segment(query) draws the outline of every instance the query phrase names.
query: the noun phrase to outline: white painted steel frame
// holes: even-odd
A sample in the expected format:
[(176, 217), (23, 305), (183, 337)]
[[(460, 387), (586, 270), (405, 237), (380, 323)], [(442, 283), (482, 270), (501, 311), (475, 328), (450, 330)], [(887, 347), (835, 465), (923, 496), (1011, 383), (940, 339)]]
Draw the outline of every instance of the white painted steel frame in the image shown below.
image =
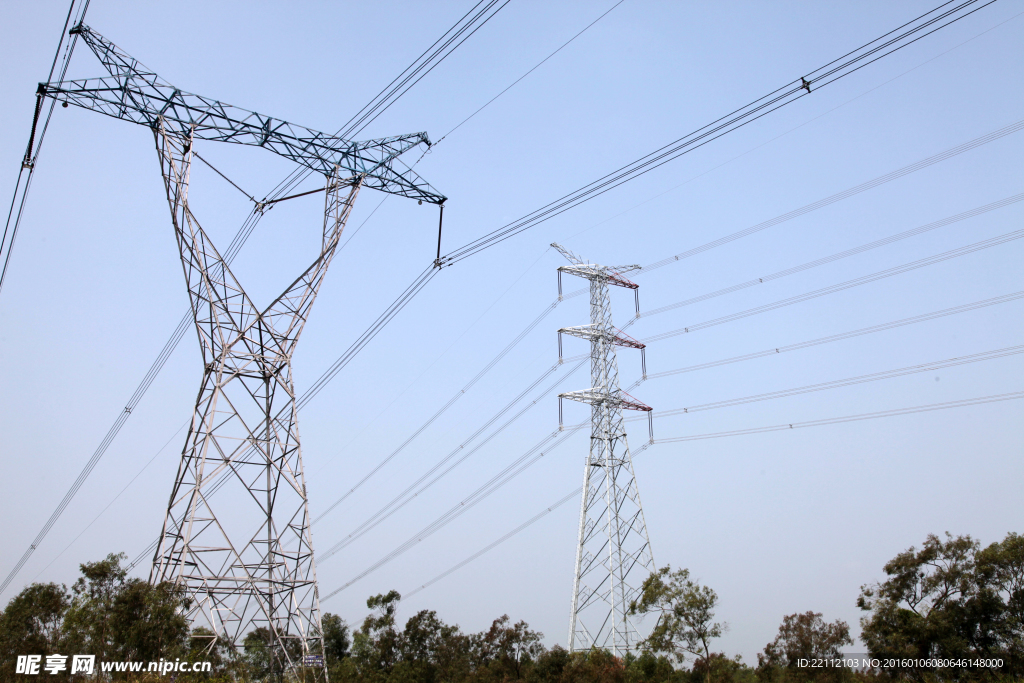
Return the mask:
[(623, 278), (622, 273), (637, 270), (639, 266), (608, 267), (588, 263), (557, 244), (553, 244), (573, 265), (560, 267), (559, 271), (588, 279), (590, 283), (591, 324), (558, 331), (589, 340), (591, 344), (591, 388), (581, 391), (565, 392), (558, 397), (588, 403), (591, 407), (592, 429), (588, 456), (585, 462), (568, 640), (570, 651), (588, 650), (593, 647), (609, 648), (619, 658), (635, 648), (641, 639), (628, 612), (629, 604), (638, 597), (642, 582), (655, 568), (623, 421), (622, 409), (651, 410), (622, 392), (619, 386), (615, 345), (642, 348), (642, 344), (623, 338), (612, 322), (609, 286), (614, 285), (636, 289), (636, 285)]

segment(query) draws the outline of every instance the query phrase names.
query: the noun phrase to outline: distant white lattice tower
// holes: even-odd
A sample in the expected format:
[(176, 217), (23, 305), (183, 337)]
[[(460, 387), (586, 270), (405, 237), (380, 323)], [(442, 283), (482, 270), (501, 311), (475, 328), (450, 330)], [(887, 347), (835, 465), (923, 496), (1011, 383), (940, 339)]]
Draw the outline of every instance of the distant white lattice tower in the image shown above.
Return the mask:
[(591, 405), (591, 435), (589, 453), (585, 463), (568, 644), (569, 650), (588, 650), (593, 647), (607, 648), (620, 657), (637, 647), (640, 637), (628, 613), (629, 603), (637, 598), (643, 581), (655, 568), (625, 430), (622, 409), (646, 411), (650, 418), (651, 408), (631, 397), (619, 388), (615, 346), (643, 349), (644, 345), (621, 332), (612, 323), (609, 287), (613, 285), (636, 290), (639, 286), (623, 277), (622, 273), (640, 269), (637, 265), (612, 267), (590, 264), (557, 244), (552, 244), (572, 265), (560, 267), (558, 271), (590, 280), (591, 324), (563, 329), (558, 332), (589, 340), (591, 344), (591, 388), (563, 393), (558, 396)]

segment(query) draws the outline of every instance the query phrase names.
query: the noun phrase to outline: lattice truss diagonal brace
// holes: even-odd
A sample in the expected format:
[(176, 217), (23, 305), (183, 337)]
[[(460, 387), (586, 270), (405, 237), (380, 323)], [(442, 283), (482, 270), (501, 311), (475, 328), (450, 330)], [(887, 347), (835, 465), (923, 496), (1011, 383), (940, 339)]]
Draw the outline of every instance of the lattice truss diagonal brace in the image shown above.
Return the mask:
[(246, 633), (261, 628), (280, 672), (296, 664), (299, 656), (323, 654), (321, 622), (291, 365), (293, 351), (338, 243), (364, 176), (342, 177), (340, 167), (328, 178), (321, 252), (312, 263), (266, 310), (257, 310), (189, 208), (188, 194), (193, 138), (178, 136), (159, 123), (154, 132), (174, 228), (204, 361), (204, 374), (151, 572), (151, 581), (173, 581), (185, 586), (192, 600), (190, 619), (237, 645)]
[(80, 25), (72, 29), (89, 47), (110, 75), (102, 77), (40, 84), (38, 94), (155, 129), (161, 124), (167, 133), (175, 136), (263, 147), (325, 176), (330, 176), (340, 166), (340, 177), (362, 176), (365, 187), (441, 205), (447, 199), (406, 166), (400, 171), (393, 167), (402, 153), (420, 144), (431, 145), (426, 133), (417, 133), (359, 142), (354, 142), (183, 91), (170, 84), (88, 26)]
[(635, 649), (640, 639), (636, 628), (628, 614), (629, 605), (638, 595), (643, 581), (655, 568), (622, 416), (622, 409), (642, 410), (650, 414), (651, 408), (631, 397), (619, 388), (615, 346), (643, 349), (643, 344), (626, 336), (613, 325), (609, 289), (610, 284), (636, 290), (636, 285), (623, 277), (622, 273), (637, 270), (639, 266), (608, 267), (588, 263), (557, 244), (553, 244), (573, 265), (560, 267), (558, 271), (589, 279), (591, 324), (562, 329), (558, 332), (589, 340), (591, 344), (591, 388), (560, 394), (559, 399), (569, 399), (590, 404), (592, 424), (589, 453), (585, 461), (569, 633), (569, 650), (588, 650), (592, 647), (610, 648), (617, 657)]

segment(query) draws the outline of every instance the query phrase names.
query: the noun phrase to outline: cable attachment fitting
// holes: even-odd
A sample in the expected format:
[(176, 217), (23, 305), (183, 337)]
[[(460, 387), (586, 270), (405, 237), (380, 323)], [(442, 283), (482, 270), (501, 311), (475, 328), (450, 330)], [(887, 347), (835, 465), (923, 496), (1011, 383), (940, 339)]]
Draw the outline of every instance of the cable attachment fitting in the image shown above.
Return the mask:
[(805, 89), (807, 93), (811, 93), (811, 85), (809, 81), (807, 81), (805, 77), (801, 77), (801, 88)]
[(443, 220), (444, 205), (442, 202), (439, 206), (439, 215), (438, 236), (436, 257), (434, 261), (434, 266), (440, 270), (443, 266), (443, 261), (441, 255), (441, 243)]
[(35, 144), (34, 139), (43, 104), (43, 100), (47, 91), (46, 83), (39, 83), (37, 87), (36, 101), (29, 142), (22, 163), (22, 168), (30, 170), (34, 169), (34, 160), (35, 156), (33, 152)]

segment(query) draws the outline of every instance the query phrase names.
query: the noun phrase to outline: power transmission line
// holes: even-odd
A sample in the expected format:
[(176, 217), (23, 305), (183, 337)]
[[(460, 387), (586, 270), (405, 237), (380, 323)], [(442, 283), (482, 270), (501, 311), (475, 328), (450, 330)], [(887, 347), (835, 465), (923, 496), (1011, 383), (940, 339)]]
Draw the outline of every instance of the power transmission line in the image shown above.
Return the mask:
[[(645, 317), (715, 297), (821, 265), (935, 229), (1003, 207), (1024, 199), (1024, 192), (913, 229), (776, 273), (742, 283), (704, 295), (642, 313)], [(486, 366), (404, 442), (381, 461), (351, 489), (340, 497), (313, 521), (316, 522), (346, 499), (404, 449), (451, 407), (551, 312), (561, 301), (556, 299)], [(896, 178), (929, 165), (952, 156), (948, 151), (868, 182), (819, 201), (760, 224), (754, 228), (761, 229), (777, 224)], [(952, 149), (960, 153), (981, 144), (980, 140), (990, 141), (1009, 133), (1002, 131), (1019, 130), (1024, 121)], [(680, 255), (659, 261), (643, 269), (649, 271), (677, 261), (698, 252), (691, 250)], [(567, 298), (583, 294), (587, 289), (580, 289), (562, 297)], [(741, 233), (750, 234), (756, 230), (749, 230)]]
[[(638, 276), (691, 257), (807, 214), (923, 169), (1024, 129), (1024, 119), (1013, 123), (926, 158), (877, 177), (757, 224), (647, 265), (634, 275)], [(566, 298), (583, 294), (588, 290), (583, 288), (567, 294)]]
[[(798, 422), (764, 427), (679, 437), (672, 437), (654, 440), (656, 444), (682, 442), (687, 441), (780, 431), (905, 415), (917, 413), (972, 406), (1024, 398), (1024, 391), (905, 408), (803, 422)], [(452, 574), (518, 534), (566, 503), (580, 496), (581, 489), (577, 488), (534, 516), (460, 562), (416, 588), (401, 595), (407, 599)]]
[[(936, 16), (929, 17), (927, 16), (933, 14), (938, 11), (933, 9), (933, 12), (927, 13), (912, 22), (908, 23), (896, 30), (898, 31), (917, 22), (917, 25), (913, 28), (909, 29), (899, 36), (879, 46), (876, 46), (870, 50), (867, 49), (872, 45), (863, 46), (859, 51), (854, 51), (854, 53), (850, 53), (842, 58), (840, 59), (844, 59), (856, 53), (860, 52), (859, 56), (852, 58), (839, 67), (835, 67), (832, 71), (829, 71), (824, 73), (812, 72), (817, 75), (808, 81), (809, 83), (814, 84), (818, 87), (833, 82), (857, 69), (851, 69), (852, 65), (862, 61), (873, 55), (878, 51), (883, 51), (884, 53), (879, 56), (875, 57), (869, 61), (856, 67), (858, 69), (870, 62), (878, 59), (907, 45), (934, 31), (962, 18), (982, 7), (987, 6), (987, 4), (991, 4), (991, 2), (985, 4), (980, 7), (977, 7), (969, 12), (963, 12), (967, 7), (979, 1), (980, 0), (972, 0), (969, 2), (965, 2), (953, 9), (947, 11)], [(404, 306), (423, 286), (416, 286), (416, 281), (414, 281), (414, 284), (407, 290), (408, 296), (405, 300), (400, 306)], [(921, 32), (926, 28), (930, 27), (937, 23), (942, 24), (937, 27), (932, 29), (932, 30), (917, 36), (917, 37), (912, 40), (906, 40), (911, 36)], [(330, 381), (330, 380), (337, 372), (340, 368), (345, 366), (343, 365), (349, 361), (342, 359), (338, 361), (342, 364), (327, 377), (326, 381)], [(386, 312), (382, 317), (384, 320), (384, 325), (394, 316), (389, 316)], [(367, 338), (367, 341), (372, 338), (372, 336), (376, 334), (382, 326), (376, 328), (376, 332), (373, 332), (372, 335)], [(660, 165), (671, 159), (666, 158), (664, 161), (660, 161), (657, 165)], [(636, 175), (639, 175), (656, 166), (651, 166), (651, 168), (649, 168)], [(649, 160), (644, 164), (647, 165), (654, 162), (652, 160)], [(648, 157), (645, 157), (641, 160), (646, 160), (652, 155), (648, 155)], [(686, 138), (682, 138), (675, 142), (680, 142)], [(797, 98), (804, 95), (797, 93), (797, 94)], [(562, 208), (558, 213), (568, 209)], [(947, 3), (941, 7), (943, 7), (953, 3)], [(700, 144), (704, 144), (710, 140), (706, 140)], [(738, 111), (733, 113), (735, 114), (743, 110), (736, 110)], [(363, 345), (359, 345), (358, 348), (361, 349)], [(775, 91), (777, 93), (784, 89), (780, 89), (780, 91)], [(663, 157), (658, 157), (655, 161)], [(879, 41), (873, 41), (874, 44)], [(781, 103), (777, 106), (783, 106)], [(760, 114), (756, 118), (764, 114)], [(622, 180), (622, 182), (626, 182), (626, 180)], [(891, 46), (896, 45), (896, 48)], [(823, 81), (819, 84), (818, 81)], [(820, 68), (818, 71), (822, 71)], [(797, 92), (798, 90), (801, 88), (797, 88)], [(744, 123), (739, 125), (745, 125)], [(660, 153), (663, 150), (659, 150)], [(400, 308), (396, 309), (400, 311)], [(316, 390), (319, 391), (319, 388)], [(884, 50), (888, 50), (887, 52)], [(702, 131), (705, 129), (701, 129)], [(606, 190), (602, 190), (602, 192)], [(718, 135), (714, 136), (717, 137)]]
[[(644, 339), (644, 343), (649, 343), (747, 317), (833, 293), (937, 263), (1024, 237), (1024, 230), (1019, 230), (905, 264), (799, 295), (798, 295), (712, 320), (663, 333)], [(222, 484), (229, 476), (225, 473), (218, 484)], [(299, 405), (305, 405), (306, 397), (299, 399)], [(211, 492), (215, 493), (219, 486), (215, 485)], [(637, 320), (635, 317), (624, 329)], [(427, 273), (432, 274), (437, 270), (428, 270)], [(1002, 200), (992, 205), (1002, 205)], [(965, 213), (975, 215), (971, 211)]]
[[(647, 316), (668, 311), (686, 305), (736, 291), (753, 285), (787, 276), (811, 268), (882, 246), (972, 217), (978, 216), (993, 210), (1007, 206), (1024, 199), (1024, 193), (1013, 196), (942, 219), (884, 238), (866, 244), (769, 275), (762, 278), (758, 278), (682, 302), (665, 306), (643, 314)], [(410, 497), (411, 491), (436, 469), (453, 457), (470, 442), (478, 436), (495, 420), (523, 397), (523, 396), (558, 367), (554, 366), (544, 373), (519, 396), (462, 444), (404, 491), (396, 496), (392, 501), (379, 510), (344, 539), (321, 554), (321, 560), (325, 560), (376, 526), (421, 493), (422, 489)], [(390, 455), (359, 483), (357, 487), (363, 483), (423, 431), (458, 399), (462, 395), (461, 391), (412, 435), (406, 442)], [(516, 343), (557, 305), (557, 301), (521, 333), (512, 344)], [(328, 509), (313, 521), (317, 521), (348, 497), (355, 487), (332, 504)], [(969, 250), (962, 253), (970, 253), (974, 250), (969, 247), (965, 247), (954, 251), (959, 256), (964, 249)], [(475, 378), (471, 384), (476, 382), (497, 360), (497, 359)], [(825, 343), (819, 340), (805, 345), (792, 345), (796, 348), (801, 348), (818, 343)], [(948, 315), (961, 310), (971, 310), (961, 307), (941, 314)], [(834, 289), (842, 285), (837, 285), (826, 289), (829, 293), (842, 290)], [(867, 333), (863, 331), (856, 331), (841, 338)], [(936, 257), (932, 257), (923, 260), (929, 264), (933, 262)], [(659, 336), (655, 336), (646, 341), (659, 341)], [(639, 385), (640, 379), (629, 388), (631, 389)], [(804, 301), (806, 295), (800, 295), (799, 301)], [(777, 306), (770, 304), (768, 310), (772, 310)], [(876, 326), (869, 331), (877, 331), (880, 326)], [(664, 376), (676, 373), (672, 372), (657, 375)], [(700, 329), (699, 325), (688, 329)], [(899, 273), (906, 271), (897, 267)], [(1011, 300), (1000, 298), (1000, 302)], [(938, 316), (933, 314), (926, 319)], [(890, 324), (883, 329), (895, 326)], [(759, 354), (751, 357), (759, 357), (763, 354)], [(585, 354), (579, 358), (588, 358)], [(494, 434), (487, 438), (493, 438)], [(901, 324), (910, 324), (905, 322)]]
[[(401, 593), (404, 599), (407, 599), (450, 575), (511, 538), (571, 500), (577, 499), (581, 492), (582, 488), (577, 488), (541, 512), (496, 540), (449, 569), (411, 591)], [(634, 458), (640, 452), (639, 450), (634, 454)]]
[(1024, 298), (1024, 290), (1013, 293), (919, 315), (806, 341), (695, 365), (654, 373), (648, 373), (647, 377), (636, 380), (627, 390), (632, 390), (646, 381), (725, 365), (779, 354), (843, 340), (936, 319), (999, 304), (1006, 303)]
[[(372, 529), (406, 505), (458, 466), (528, 411), (553, 390), (558, 384), (567, 379), (583, 366), (588, 356), (584, 355), (570, 359), (580, 361), (562, 377), (537, 395), (535, 399), (514, 416), (457, 460), (439, 475), (414, 492), (415, 488), (454, 457), (520, 401), (533, 389), (561, 366), (562, 361), (546, 370), (515, 398), (507, 404), (488, 420), (475, 432), (401, 493), (380, 509), (348, 536), (319, 556), (322, 562)], [(517, 337), (514, 343), (518, 343), (547, 313), (545, 312)], [(345, 494), (330, 507), (332, 509), (350, 494)], [(626, 323), (621, 329), (625, 330), (634, 323), (635, 319)], [(486, 369), (491, 368), (498, 359), (496, 358)], [(554, 309), (558, 299), (549, 308)], [(326, 512), (317, 517), (317, 521), (324, 516)], [(417, 433), (422, 432), (422, 427)]]
[(300, 410), (322, 390), (390, 321), (417, 295), (436, 274), (437, 270), (431, 265), (419, 274), (416, 278), (355, 342), (329, 367), (297, 401), (296, 407)]
[[(122, 427), (192, 323), (192, 313), (190, 309), (185, 314), (128, 402), (62, 500), (13, 569), (0, 586), (1, 595), (31, 556), (74, 497), (105, 453)], [(414, 75), (425, 69), (427, 70), (409, 85), (408, 78), (401, 83), (402, 90), (382, 91), (362, 112), (375, 103), (376, 115), (365, 121), (366, 126), (405, 93), (511, 0), (506, 0), (497, 10), (489, 11), (497, 4), (497, 0), (490, 0), (484, 9), (465, 22), (472, 10), (461, 18), (435, 45), (446, 37), (454, 35), (456, 39), (469, 31), (467, 35), (452, 48), (450, 39), (439, 49), (428, 55), (429, 50), (422, 55), (398, 77), (413, 71)], [(425, 277), (421, 274), (413, 283), (370, 327), (333, 367), (335, 374), (385, 326), (426, 284), (434, 276), (432, 272)], [(258, 203), (257, 208), (246, 219), (225, 251), (225, 260), (230, 264), (253, 231), (266, 209)], [(31, 138), (22, 170), (29, 169), (28, 183), (32, 181), (31, 176), (56, 100), (52, 100), (47, 118), (34, 152)], [(28, 189), (27, 184), (21, 198), (20, 206), (0, 277), (0, 289), (6, 271)], [(66, 53), (59, 81), (64, 80), (74, 45), (78, 38), (77, 34), (71, 37), (70, 46)], [(281, 197), (293, 184), (286, 178), (268, 197), (272, 200)], [(248, 197), (253, 199), (226, 176), (207, 162), (200, 159), (218, 174)], [(61, 37), (62, 45), (75, 4), (78, 0), (73, 0)], [(74, 25), (82, 24), (90, 0), (86, 0)], [(37, 120), (43, 97), (39, 95), (36, 114)], [(350, 130), (354, 118), (343, 128)], [(481, 0), (473, 9), (480, 7), (486, 0)], [(47, 81), (52, 82), (54, 66)], [(3, 238), (7, 240), (7, 227)], [(7, 220), (10, 228), (10, 213)], [(1, 253), (4, 243), (0, 242)], [(35, 122), (33, 128), (33, 139), (35, 132)], [(294, 172), (288, 177), (295, 178)], [(308, 176), (307, 172), (299, 180)], [(15, 203), (18, 196), (16, 188)]]
[[(647, 380), (696, 371), (747, 360), (777, 355), (785, 352), (792, 351), (921, 322), (1008, 302), (1024, 298), (1024, 290), (1008, 294), (937, 311), (825, 337), (766, 350), (672, 370), (647, 374)], [(646, 380), (642, 378), (634, 382), (626, 391), (632, 390)], [(94, 524), (103, 513), (102, 510), (79, 535)], [(570, 361), (587, 358), (586, 353), (566, 360)], [(133, 481), (152, 463), (153, 459), (131, 480)], [(317, 517), (313, 522), (319, 521), (330, 509)], [(579, 493), (577, 489), (570, 497)], [(141, 556), (146, 556), (149, 552), (144, 552)], [(184, 425), (175, 434), (181, 431)], [(127, 489), (127, 485), (121, 492)], [(62, 553), (69, 549), (70, 545)]]
[[(1024, 120), (1022, 120), (861, 184), (719, 239), (645, 266), (639, 274), (653, 270), (771, 227), (917, 171), (1018, 131), (1024, 128)], [(191, 313), (187, 312), (145, 377), (126, 407), (126, 411), (120, 414), (97, 451), (101, 456), (145, 392), (191, 323)], [(231, 242), (235, 249), (228, 248), (229, 263), (254, 229), (263, 213), (253, 212)], [(401, 308), (396, 308), (397, 299), (360, 339), (366, 338), (366, 343), (388, 323)], [(425, 286), (421, 273), (400, 299), (403, 307)], [(360, 344), (356, 341), (335, 364), (338, 371), (366, 344)], [(326, 383), (338, 372), (329, 372), (320, 378)], [(576, 296), (586, 291), (582, 289), (568, 294), (564, 298)], [(278, 196), (286, 190), (280, 189), (274, 196)]]
[(190, 422), (185, 422), (178, 429), (136, 474), (98, 514), (82, 530), (71, 542), (46, 565), (37, 573), (32, 582), (36, 580), (58, 559), (93, 526), (98, 519), (124, 494), (141, 475), (172, 442), (180, 433), (187, 428)]
[(385, 505), (361, 524), (350, 534), (320, 555), (320, 562), (323, 562), (364, 535), (390, 517), (425, 491), (514, 423), (541, 400), (549, 395), (556, 387), (584, 365), (587, 359), (583, 359), (563, 376), (539, 393), (534, 400), (471, 449), (467, 451), (446, 469), (427, 483), (423, 483), (463, 450), (523, 398), (551, 373), (558, 369), (558, 365), (553, 366), (532, 384), (487, 421), (480, 428)]
[(1024, 229), (1001, 235), (894, 267), (794, 296), (703, 322), (661, 333), (642, 339), (643, 343), (652, 343), (676, 336), (693, 332), (802, 302), (887, 278), (1012, 241), (1024, 237)]
[[(337, 135), (346, 138), (352, 138), (356, 136), (460, 46), (503, 8), (511, 0), (480, 0), (448, 30), (376, 96), (339, 129)], [(281, 196), (295, 187), (311, 174), (307, 169), (297, 169), (275, 188), (275, 196)]]
[[(927, 266), (1024, 237), (1024, 230), (1019, 230), (929, 257), (823, 288), (791, 297), (702, 323), (656, 335), (642, 340), (648, 344), (682, 334), (769, 311), (786, 306), (834, 293)], [(214, 494), (228, 477), (226, 472), (209, 493)], [(625, 329), (638, 319), (634, 318), (621, 329)], [(304, 406), (304, 400), (300, 399), (299, 404)], [(134, 567), (135, 561), (129, 566)]]
[(552, 202), (445, 255), (441, 260), (444, 266), (449, 266), (556, 216), (640, 176), (801, 98), (820, 88), (835, 82), (888, 55), (995, 2), (990, 0), (978, 5), (983, 0), (967, 0), (947, 9), (954, 2), (947, 2), (884, 35), (734, 111)]
[(1023, 391), (948, 402), (839, 417), (746, 429), (695, 435), (657, 439), (655, 443), (672, 443), (762, 433), (828, 425), (888, 417), (953, 408), (966, 407), (983, 404), (1024, 398)]
[[(1001, 358), (1024, 353), (1024, 344), (944, 360), (827, 382), (689, 407), (657, 412), (653, 416), (659, 418), (694, 412), (723, 408), (764, 400), (768, 400), (892, 378)], [(325, 596), (323, 600), (334, 596), (404, 553), (426, 538), (450, 523), (540, 460), (546, 454), (533, 455), (558, 435), (557, 430), (546, 437), (458, 504), (436, 519), (386, 555), (349, 581)], [(586, 422), (565, 426), (564, 436), (547, 448), (547, 454), (564, 442), (567, 437), (590, 424)], [(627, 421), (642, 420), (647, 418), (642, 416)]]
[[(547, 309), (525, 330), (472, 380), (404, 443), (377, 465), (351, 489), (320, 515), (323, 516), (359, 488), (382, 467), (409, 444), (420, 433), (456, 402), (462, 396), (500, 360), (558, 304), (557, 300)], [(446, 138), (521, 81), (588, 30), (625, 1), (620, 0), (611, 7), (518, 78), (437, 140), (425, 154), (435, 148)], [(381, 204), (387, 199), (386, 195)]]
[[(978, 362), (997, 359), (1024, 353), (1024, 345), (1017, 345), (979, 353), (873, 373), (770, 392), (662, 411), (654, 412), (654, 418), (661, 418), (735, 406), (749, 403), (788, 397), (825, 390), (839, 388), (953, 367)], [(646, 417), (630, 417), (627, 421), (646, 419)]]
[(442, 136), (435, 144), (439, 144), (443, 140), (449, 135), (457, 130), (524, 79), (549, 60), (606, 16), (626, 0), (619, 0), (615, 4), (591, 22), (585, 27), (509, 85)]
[[(545, 437), (515, 461), (443, 515), (411, 537), (404, 543), (345, 584), (323, 597), (322, 600), (327, 600), (407, 551), (423, 540), (453, 521), (476, 505), (526, 469), (540, 460), (560, 445), (584, 425), (579, 425), (562, 432), (555, 431)], [(539, 451), (546, 446), (547, 451)]]
[[(43, 107), (43, 95), (37, 92), (32, 126), (27, 148), (20, 167), (3, 234), (0, 238), (0, 257), (3, 261), (0, 271), (0, 293), (3, 286), (34, 174), (35, 168), (56, 103), (55, 99), (51, 101), (42, 127), (36, 140), (37, 127)], [(71, 36), (66, 47), (64, 43), (76, 5), (81, 6), (76, 18), (75, 25), (82, 22), (88, 9), (90, 0), (72, 0), (58, 44), (47, 80), (52, 81), (62, 47), (65, 47), (65, 54), (61, 64), (60, 79), (64, 80), (77, 39), (77, 35)]]
[[(659, 417), (668, 415), (709, 409), (712, 407), (723, 407), (741, 402), (749, 402), (753, 400), (765, 400), (765, 397), (774, 398), (802, 393), (841, 386), (846, 386), (852, 383), (861, 383), (865, 381), (874, 381), (878, 379), (884, 379), (911, 373), (937, 369), (941, 367), (949, 367), (979, 360), (985, 360), (1015, 353), (1019, 353), (1018, 347), (1014, 347), (1013, 351), (1001, 350), (984, 354), (978, 354), (962, 359), (952, 359), (948, 361), (943, 361), (938, 365), (934, 364), (930, 364), (923, 366), (914, 366), (911, 368), (903, 368), (883, 373), (877, 373), (867, 376), (855, 378), (849, 378), (831, 383), (826, 383), (822, 385), (812, 385), (812, 387), (800, 387), (796, 389), (786, 390), (786, 392), (775, 392), (779, 395), (774, 394), (755, 397), (745, 397), (741, 399), (733, 399), (733, 402), (722, 402), (722, 405), (714, 404), (709, 404), (706, 406), (696, 406), (692, 408), (687, 408), (679, 409), (675, 412), (667, 412), (654, 413)], [(889, 323), (830, 337), (792, 345), (785, 350), (794, 350), (798, 348), (805, 348), (808, 346), (834, 341), (872, 332), (912, 323), (913, 322), (919, 322), (978, 308), (987, 305), (992, 305), (996, 303), (1002, 303), (1024, 297), (1024, 293), (1016, 293), (1008, 295), (949, 309)], [(935, 256), (926, 258), (913, 263), (891, 269), (882, 272), (888, 275), (901, 273), (914, 268), (932, 264), (950, 258), (972, 252), (985, 247), (1003, 243), (1007, 241), (1006, 236), (1002, 236), (970, 245)], [(362, 535), (378, 523), (378, 521), (367, 529), (365, 524), (340, 543), (331, 548), (323, 559), (325, 559)], [(999, 206), (1005, 206), (1005, 200), (993, 203), (984, 207), (959, 214), (957, 216), (974, 215), (980, 213), (982, 209), (990, 210)], [(819, 296), (823, 294), (817, 292), (830, 293), (848, 288), (849, 282), (815, 291), (815, 294)], [(403, 495), (407, 495), (412, 486), (405, 492), (380, 511), (373, 517), (371, 517), (371, 521), (376, 519), (399, 501)], [(787, 302), (796, 303), (795, 299), (801, 301), (811, 298), (806, 295), (801, 295), (782, 301)], [(751, 354), (740, 358), (744, 360), (765, 355), (770, 355), (771, 351), (755, 354)], [(864, 281), (873, 281), (880, 278), (876, 276), (867, 276), (857, 279), (861, 285)], [(775, 304), (769, 304), (757, 309), (768, 310), (773, 310), (778, 307), (778, 302)], [(661, 338), (668, 338), (663, 335), (657, 335), (654, 337), (644, 340), (646, 342), (655, 341)], [(709, 367), (727, 362), (736, 362), (733, 360), (726, 360), (728, 361), (707, 364)], [(745, 316), (741, 314), (735, 314), (731, 316), (725, 318), (734, 319)], [(1009, 235), (1024, 236), (1020, 234), (1024, 231), (1017, 231)], [(405, 502), (401, 503), (400, 507), (411, 501), (412, 498), (407, 498)], [(688, 329), (702, 329), (704, 326), (698, 325)], [(585, 362), (587, 356), (583, 356), (580, 363)], [(678, 372), (689, 371), (689, 369), (683, 369)], [(389, 516), (395, 511), (393, 510), (386, 515)], [(748, 315), (753, 314), (749, 312), (742, 312)], [(937, 223), (946, 224), (944, 220)], [(675, 371), (664, 374), (675, 374)], [(632, 419), (644, 419), (642, 418), (629, 418)], [(781, 350), (775, 350), (776, 354)], [(416, 495), (422, 492), (421, 489)]]
[(479, 2), (454, 26), (440, 38), (382, 92), (354, 116), (343, 128), (342, 137), (353, 137), (357, 135), (428, 74), (449, 55), (507, 5), (510, 0), (488, 0), (485, 6), (479, 10), (466, 22), (466, 18), (485, 2)]
[(313, 520), (314, 524), (328, 514), (357, 490), (411, 443), (460, 399), (499, 362), (525, 338), (558, 304), (557, 300), (548, 307), (485, 366), (465, 385), (457, 392), (433, 415), (414, 431), (411, 436), (377, 464), (350, 489), (330, 505)]
[(797, 125), (792, 127), (770, 139), (701, 172), (622, 211), (589, 226), (571, 235), (568, 239), (573, 239), (603, 224), (617, 219), (637, 208), (668, 194), (743, 157), (784, 137), (816, 121), (905, 76), (996, 29), (1024, 14), (1022, 11), (933, 56), (887, 80), (875, 85), (855, 96)]
[(824, 257), (780, 271), (740, 283), (689, 299), (642, 312), (639, 317), (646, 317), (666, 312), (719, 296), (769, 282), (890, 244), (996, 210), (1024, 200), (1024, 192), (941, 219), (883, 238)]
[[(479, 2), (454, 26), (390, 84), (344, 126), (338, 133), (345, 137), (354, 136), (364, 129), (409, 89), (420, 80), (507, 4), (509, 0), (505, 0), (497, 9), (491, 10), (497, 3), (492, 1), (475, 15), (465, 25), (461, 25), (484, 1)], [(559, 47), (444, 135), (427, 150), (413, 166), (442, 141), (496, 100), (590, 28), (625, 0), (620, 1)], [(289, 191), (308, 176), (310, 172), (298, 169), (277, 187), (280, 192)], [(468, 32), (455, 46), (448, 49), (451, 43)], [(405, 85), (415, 76), (415, 81), (410, 85)], [(435, 50), (439, 43), (444, 43)], [(419, 62), (426, 57), (426, 62)]]
[[(435, 148), (445, 139), (541, 66), (597, 23), (613, 10), (622, 4), (623, 0), (619, 0), (610, 8), (600, 15), (572, 37), (561, 45), (479, 108), (442, 136), (425, 154)], [(406, 442), (381, 462), (366, 476), (322, 514), (328, 512), (350, 495), (364, 483), (406, 446), (424, 429), (452, 405), (459, 398), (496, 363), (519, 342), (515, 341), (501, 353), (475, 378), (454, 397), (432, 418), (425, 424)], [(523, 336), (539, 323), (541, 319), (557, 305), (557, 301), (536, 320), (516, 340), (521, 340)], [(387, 197), (380, 202), (386, 201)]]
[(645, 273), (665, 266), (676, 261), (688, 258), (795, 218), (887, 183), (1016, 132), (1024, 129), (1024, 120), (1020, 120), (989, 133), (855, 186), (834, 194), (750, 227), (645, 266), (641, 272)]

